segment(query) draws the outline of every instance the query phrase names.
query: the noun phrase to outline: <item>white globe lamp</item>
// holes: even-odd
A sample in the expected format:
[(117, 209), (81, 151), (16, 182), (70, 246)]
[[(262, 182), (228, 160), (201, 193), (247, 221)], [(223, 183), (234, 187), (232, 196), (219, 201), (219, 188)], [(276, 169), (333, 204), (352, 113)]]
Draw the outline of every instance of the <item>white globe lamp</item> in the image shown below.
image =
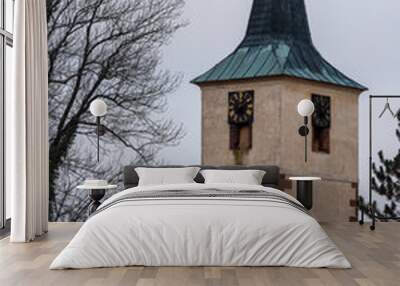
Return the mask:
[(301, 116), (306, 117), (310, 116), (314, 113), (315, 109), (314, 103), (310, 100), (308, 99), (304, 99), (300, 101), (297, 107), (298, 112)]
[(107, 106), (105, 102), (101, 99), (95, 99), (90, 105), (90, 111), (94, 117), (102, 117), (106, 115), (107, 113)]

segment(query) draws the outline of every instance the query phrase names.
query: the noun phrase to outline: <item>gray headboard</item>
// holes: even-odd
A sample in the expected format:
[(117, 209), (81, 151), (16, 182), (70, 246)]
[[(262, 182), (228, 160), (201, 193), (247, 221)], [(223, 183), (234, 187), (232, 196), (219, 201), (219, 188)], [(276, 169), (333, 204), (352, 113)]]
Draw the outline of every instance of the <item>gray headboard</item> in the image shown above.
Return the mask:
[[(263, 186), (276, 188), (279, 189), (280, 172), (279, 167), (275, 166), (257, 165), (259, 166), (196, 166), (202, 169), (208, 169), (231, 170), (244, 170), (248, 169), (257, 170), (262, 170), (267, 171), (263, 179), (262, 184)], [(153, 166), (126, 166), (123, 171), (124, 177), (124, 189), (132, 188), (138, 186), (139, 178), (135, 170), (136, 167), (146, 167), (150, 168)], [(198, 183), (204, 183), (204, 179), (200, 173), (196, 176), (195, 181)], [(183, 166), (172, 165), (170, 166), (156, 166), (159, 167), (178, 168)]]

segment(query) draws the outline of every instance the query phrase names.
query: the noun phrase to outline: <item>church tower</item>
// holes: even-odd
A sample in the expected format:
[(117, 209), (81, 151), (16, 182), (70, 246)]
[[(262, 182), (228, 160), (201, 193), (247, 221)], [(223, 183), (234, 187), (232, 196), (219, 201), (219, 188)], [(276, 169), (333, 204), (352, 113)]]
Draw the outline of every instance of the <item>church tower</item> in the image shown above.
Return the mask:
[[(294, 189), (285, 178), (294, 175), (323, 177), (323, 181), (315, 185), (313, 214), (321, 221), (343, 220), (354, 220), (356, 215), (355, 205), (357, 196), (358, 168), (358, 95), (367, 88), (345, 75), (324, 59), (314, 46), (310, 32), (304, 0), (254, 0), (246, 34), (243, 40), (233, 52), (212, 68), (192, 81), (201, 88), (202, 100), (202, 163), (206, 165), (231, 164), (255, 165), (260, 164), (280, 166), (282, 174), (282, 187), (293, 193)], [(310, 151), (308, 164), (304, 162), (304, 139), (297, 134), (302, 121), (296, 110), (297, 103), (304, 98), (310, 99), (315, 103), (316, 110), (311, 120), (311, 131), (308, 142)]]

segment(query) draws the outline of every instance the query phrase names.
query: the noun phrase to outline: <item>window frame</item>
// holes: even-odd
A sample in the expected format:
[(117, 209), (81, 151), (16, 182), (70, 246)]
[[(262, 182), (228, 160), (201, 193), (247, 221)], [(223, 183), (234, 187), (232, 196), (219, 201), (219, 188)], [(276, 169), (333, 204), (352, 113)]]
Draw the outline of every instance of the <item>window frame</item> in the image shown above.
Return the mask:
[[(10, 225), (10, 221), (6, 217), (6, 201), (5, 178), (5, 108), (5, 102), (6, 84), (7, 84), (5, 79), (6, 75), (6, 52), (7, 46), (13, 48), (13, 34), (6, 30), (6, 0), (0, 0), (0, 64), (1, 62), (0, 69), (0, 235), (4, 235), (9, 229)], [(7, 0), (12, 1), (13, 8), (12, 10), (14, 14), (15, 0)]]

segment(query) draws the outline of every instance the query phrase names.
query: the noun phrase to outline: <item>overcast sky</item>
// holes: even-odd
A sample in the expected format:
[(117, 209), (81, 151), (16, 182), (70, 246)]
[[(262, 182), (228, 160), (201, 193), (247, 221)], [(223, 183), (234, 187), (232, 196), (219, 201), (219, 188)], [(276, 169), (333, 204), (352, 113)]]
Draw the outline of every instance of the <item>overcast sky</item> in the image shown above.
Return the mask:
[[(368, 168), (368, 94), (400, 94), (400, 19), (399, 15), (400, 0), (323, 0), (305, 0), (314, 44), (322, 55), (331, 63), (348, 76), (369, 87), (369, 91), (362, 94), (360, 101), (360, 175), (362, 192), (366, 192)], [(166, 149), (162, 154), (162, 158), (168, 163), (183, 164), (200, 163), (201, 135), (201, 113), (200, 90), (188, 81), (207, 70), (234, 50), (244, 36), (251, 7), (252, 0), (187, 0), (183, 17), (190, 22), (188, 26), (178, 32), (171, 43), (164, 51), (164, 66), (170, 70), (182, 73), (184, 77), (182, 84), (178, 91), (169, 98), (169, 113), (176, 121), (184, 123), (187, 134), (179, 147)], [(400, 145), (394, 135), (396, 122), (388, 116), (381, 120), (377, 119), (380, 109), (383, 109), (384, 101), (376, 102), (375, 119), (379, 132), (374, 133), (375, 150), (385, 149), (387, 154), (394, 155)], [(393, 109), (400, 109), (400, 100), (393, 100)]]

